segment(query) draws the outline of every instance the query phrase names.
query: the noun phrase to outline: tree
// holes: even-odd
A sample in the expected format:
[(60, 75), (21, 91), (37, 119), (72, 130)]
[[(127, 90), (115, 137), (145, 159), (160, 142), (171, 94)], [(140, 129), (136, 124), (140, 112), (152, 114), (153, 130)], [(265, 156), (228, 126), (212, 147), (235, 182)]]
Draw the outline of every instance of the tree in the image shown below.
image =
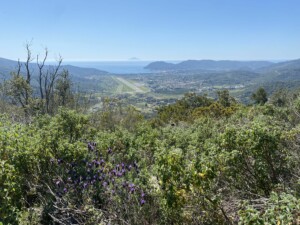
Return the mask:
[(54, 97), (54, 87), (57, 80), (60, 75), (59, 70), (61, 66), (62, 62), (62, 58), (61, 55), (57, 61), (57, 65), (55, 66), (47, 66), (44, 70), (46, 59), (47, 61), (48, 54), (48, 50), (49, 49), (45, 48), (45, 53), (44, 57), (42, 61), (39, 61), (39, 55), (37, 55), (37, 65), (39, 69), (38, 79), (39, 83), (39, 87), (40, 95), (43, 105), (43, 112), (46, 113), (50, 113), (54, 110), (50, 107), (53, 105)]
[(290, 97), (288, 91), (284, 89), (280, 89), (276, 91), (271, 97), (270, 102), (274, 105), (278, 107), (284, 107), (288, 105), (289, 103), (289, 99)]
[(72, 83), (70, 78), (69, 73), (67, 70), (63, 70), (63, 71), (61, 74), (59, 79), (57, 80), (55, 89), (57, 93), (58, 99), (58, 105), (61, 106), (66, 106), (73, 102), (74, 100), (74, 99), (71, 88), (72, 87)]
[(12, 102), (18, 105), (21, 105), (24, 111), (26, 120), (28, 119), (31, 100), (32, 100), (32, 91), (31, 82), (32, 72), (30, 66), (30, 64), (33, 60), (32, 54), (30, 49), (30, 45), (28, 42), (25, 47), (27, 52), (27, 57), (25, 62), (24, 63), (25, 71), (25, 75), (21, 74), (22, 67), (22, 63), (18, 59), (18, 64), (16, 72), (11, 73), (12, 77), (7, 83), (8, 85), (8, 89), (7, 93), (11, 98), (12, 96)]
[(221, 105), (225, 107), (229, 107), (234, 103), (236, 103), (236, 100), (232, 97), (230, 95), (228, 90), (227, 89), (223, 90), (217, 91), (218, 101)]
[[(11, 99), (14, 104), (22, 107), (24, 111), (26, 119), (33, 111), (39, 110), (38, 111), (43, 114), (50, 114), (54, 112), (55, 102), (55, 94), (56, 88), (59, 93), (63, 95), (62, 105), (65, 105), (66, 98), (67, 98), (66, 94), (70, 91), (71, 81), (70, 83), (69, 75), (67, 71), (61, 71), (62, 57), (59, 57), (56, 65), (46, 65), (46, 61), (48, 57), (48, 50), (46, 47), (45, 50), (44, 56), (41, 61), (39, 55), (37, 55), (36, 60), (36, 65), (31, 63), (34, 59), (32, 56), (31, 48), (31, 44), (27, 43), (25, 47), (27, 55), (26, 61), (22, 63), (18, 60), (17, 70), (11, 74), (12, 77), (7, 83), (8, 88), (7, 95), (11, 97)], [(38, 82), (38, 86), (36, 91), (33, 89), (37, 88), (32, 85), (32, 77), (36, 77)], [(60, 80), (61, 84), (57, 84), (58, 80)], [(37, 68), (37, 72), (33, 70)], [(38, 94), (33, 93), (40, 93), (38, 98)], [(59, 78), (61, 77), (61, 81)]]
[(251, 98), (255, 103), (256, 104), (263, 105), (268, 101), (267, 94), (264, 88), (263, 87), (259, 87), (261, 88), (258, 88), (256, 92), (252, 94)]

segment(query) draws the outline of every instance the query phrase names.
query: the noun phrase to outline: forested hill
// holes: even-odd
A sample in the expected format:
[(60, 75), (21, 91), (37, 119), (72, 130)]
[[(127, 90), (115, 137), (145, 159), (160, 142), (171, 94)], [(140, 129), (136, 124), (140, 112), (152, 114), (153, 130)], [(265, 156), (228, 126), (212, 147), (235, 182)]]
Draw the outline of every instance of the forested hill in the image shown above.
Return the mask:
[(257, 71), (264, 72), (276, 71), (287, 70), (300, 69), (300, 59), (295, 59), (297, 60), (283, 61), (285, 62), (275, 63), (270, 65), (266, 67), (261, 68)]
[(210, 60), (189, 60), (178, 63), (169, 63), (161, 61), (159, 61), (151, 63), (145, 67), (147, 69), (156, 71), (169, 70), (256, 70), (260, 68), (267, 67), (271, 65), (273, 65), (273, 63), (268, 61), (240, 61), (222, 60), (218, 61)]
[[(72, 77), (83, 78), (85, 78), (93, 76), (101, 76), (109, 74), (108, 72), (92, 68), (86, 68), (78, 67), (70, 65), (61, 65), (61, 70), (66, 69), (64, 70), (68, 70)], [(11, 60), (3, 58), (0, 58), (0, 75), (6, 77), (4, 78), (8, 78), (11, 72), (16, 71), (18, 66), (18, 62), (16, 61)], [(30, 63), (31, 70), (33, 71), (33, 74), (37, 73), (38, 69), (37, 65), (36, 65), (35, 61), (32, 61), (32, 63)], [(45, 70), (46, 70), (52, 66), (50, 65), (45, 65)], [(25, 69), (23, 65), (22, 69), (23, 73)]]

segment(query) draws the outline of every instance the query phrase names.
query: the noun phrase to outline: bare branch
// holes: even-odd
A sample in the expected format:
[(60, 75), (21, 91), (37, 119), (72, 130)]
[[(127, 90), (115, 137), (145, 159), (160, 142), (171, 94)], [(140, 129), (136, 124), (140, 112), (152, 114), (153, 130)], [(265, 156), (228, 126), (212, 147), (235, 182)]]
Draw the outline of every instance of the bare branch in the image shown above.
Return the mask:
[(20, 76), (20, 73), (22, 65), (19, 59), (18, 60), (17, 72), (17, 76)]
[(44, 77), (43, 73), (43, 69), (45, 65), (46, 60), (48, 56), (48, 50), (49, 49), (45, 48), (45, 54), (43, 59), (42, 62), (39, 62), (39, 55), (37, 55), (37, 65), (39, 69), (39, 78), (38, 76), (39, 86), (41, 99), (44, 99), (44, 93), (42, 85), (43, 75)]

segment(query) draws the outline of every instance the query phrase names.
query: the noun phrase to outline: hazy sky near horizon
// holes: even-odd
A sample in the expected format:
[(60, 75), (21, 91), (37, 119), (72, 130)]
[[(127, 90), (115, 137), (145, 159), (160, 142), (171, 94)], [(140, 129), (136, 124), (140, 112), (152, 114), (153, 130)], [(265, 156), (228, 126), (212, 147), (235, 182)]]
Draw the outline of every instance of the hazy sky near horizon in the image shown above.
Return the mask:
[(60, 53), (65, 61), (79, 60), (127, 60), (133, 56), (143, 60), (173, 60), (196, 59), (223, 59), (246, 60), (264, 59), (273, 60), (300, 58), (300, 0), (294, 0), (53, 0), (49, 1), (33, 0), (2, 0), (0, 10), (0, 57), (12, 59), (24, 58), (25, 54), (24, 44), (28, 41), (32, 41), (33, 54), (42, 53), (45, 46), (50, 50), (50, 58), (54, 58)]

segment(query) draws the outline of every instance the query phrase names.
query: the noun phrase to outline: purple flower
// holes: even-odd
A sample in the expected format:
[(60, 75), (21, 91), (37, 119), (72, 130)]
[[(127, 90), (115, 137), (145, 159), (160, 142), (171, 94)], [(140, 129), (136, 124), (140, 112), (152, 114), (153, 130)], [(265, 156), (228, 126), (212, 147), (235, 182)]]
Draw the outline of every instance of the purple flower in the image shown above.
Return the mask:
[(145, 197), (145, 193), (143, 191), (141, 194), (141, 197)]
[(145, 204), (145, 200), (143, 199), (141, 199), (140, 202), (141, 205), (144, 205)]
[(120, 173), (119, 171), (117, 174), (118, 177), (121, 177), (122, 175), (121, 171)]
[(101, 165), (105, 163), (106, 162), (102, 159), (101, 158), (100, 163)]
[(126, 183), (128, 182), (123, 182), (122, 186), (125, 188), (128, 184)]
[(118, 170), (120, 169), (120, 165), (118, 163), (116, 166), (117, 171)]
[(63, 190), (65, 194), (67, 192), (67, 188), (65, 188)]
[(131, 193), (133, 193), (135, 190), (135, 185), (133, 184), (129, 184), (129, 188)]
[(134, 193), (135, 189), (136, 188), (132, 187), (130, 189), (130, 193)]
[(84, 190), (86, 187), (87, 189), (88, 183), (84, 183), (83, 186)]
[(93, 144), (89, 143), (88, 144), (88, 150), (89, 150), (93, 151), (94, 149), (94, 148)]

